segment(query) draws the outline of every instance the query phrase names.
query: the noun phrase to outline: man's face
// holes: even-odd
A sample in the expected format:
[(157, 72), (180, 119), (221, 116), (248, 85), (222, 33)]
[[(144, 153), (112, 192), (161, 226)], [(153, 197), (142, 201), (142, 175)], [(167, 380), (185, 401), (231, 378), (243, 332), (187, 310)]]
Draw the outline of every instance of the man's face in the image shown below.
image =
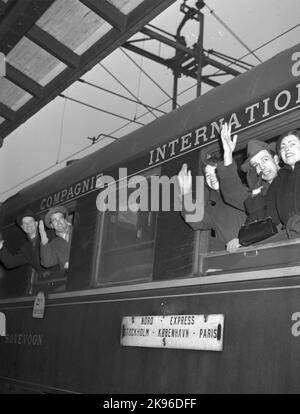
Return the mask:
[(250, 165), (255, 168), (258, 175), (262, 172), (262, 179), (267, 182), (271, 183), (277, 175), (279, 167), (278, 165), (279, 163), (277, 154), (273, 157), (266, 149), (260, 151), (254, 156), (250, 159)]
[(23, 217), (22, 219), (22, 223), (21, 227), (26, 234), (30, 236), (35, 236), (37, 228), (37, 223), (33, 217)]
[(280, 146), (280, 154), (282, 159), (284, 163), (293, 167), (294, 167), (295, 163), (299, 161), (300, 161), (300, 142), (299, 138), (294, 135), (288, 135), (282, 139)]
[(218, 178), (216, 174), (216, 166), (207, 165), (204, 169), (206, 184), (207, 182), (208, 187), (214, 190), (218, 191), (219, 189), (219, 182)]
[(52, 227), (55, 231), (59, 233), (63, 233), (67, 231), (68, 227), (68, 223), (63, 214), (59, 212), (57, 212), (51, 216), (50, 220)]

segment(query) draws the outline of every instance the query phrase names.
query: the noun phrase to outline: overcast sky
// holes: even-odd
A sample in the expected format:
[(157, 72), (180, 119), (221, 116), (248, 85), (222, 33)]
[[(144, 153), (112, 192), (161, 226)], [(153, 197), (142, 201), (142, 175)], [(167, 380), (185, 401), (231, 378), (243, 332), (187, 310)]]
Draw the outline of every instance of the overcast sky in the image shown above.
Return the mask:
[[(6, 138), (0, 152), (0, 202), (4, 200), (26, 186), (63, 167), (69, 157), (80, 158), (100, 148), (111, 141), (107, 138), (100, 143), (91, 146), (88, 137), (96, 137), (102, 133), (121, 137), (140, 126), (134, 123), (116, 132), (114, 132), (128, 122), (58, 97), (50, 103)], [(213, 49), (236, 58), (246, 55), (249, 49), (254, 50), (284, 32), (288, 33), (255, 52), (256, 56), (250, 55), (244, 60), (254, 65), (271, 57), (277, 53), (298, 43), (300, 38), (300, 0), (207, 0), (204, 10), (205, 22), (204, 45), (205, 49)], [(131, 61), (121, 50), (117, 50), (105, 59), (101, 63), (143, 102), (156, 107), (169, 99), (172, 94), (173, 77), (171, 71), (130, 52), (125, 52), (133, 59), (161, 86), (163, 90), (154, 85)], [(128, 102), (90, 86), (76, 82), (63, 93), (68, 96), (119, 114), (130, 119), (141, 116), (146, 110), (142, 107)], [(81, 78), (93, 83), (127, 96), (131, 95), (99, 64)], [(182, 0), (178, 0), (151, 23), (171, 33), (175, 34), (183, 15), (179, 10)], [(197, 41), (199, 25), (195, 22), (187, 25), (183, 32), (190, 47)], [(144, 42), (142, 46), (164, 56), (172, 56), (173, 50), (154, 42)], [(182, 94), (178, 100), (181, 106), (196, 96), (196, 91), (193, 87), (189, 92)], [(181, 78), (179, 92), (195, 84), (194, 80)], [(149, 114), (139, 119), (144, 125), (156, 118)], [(160, 108), (167, 112), (171, 111), (171, 101)], [(188, 5), (193, 6), (196, 0), (189, 0)], [(208, 87), (203, 86), (203, 94), (207, 91)], [(235, 37), (225, 26), (231, 28)], [(238, 42), (237, 37), (244, 43)], [(288, 31), (295, 26), (294, 30)]]

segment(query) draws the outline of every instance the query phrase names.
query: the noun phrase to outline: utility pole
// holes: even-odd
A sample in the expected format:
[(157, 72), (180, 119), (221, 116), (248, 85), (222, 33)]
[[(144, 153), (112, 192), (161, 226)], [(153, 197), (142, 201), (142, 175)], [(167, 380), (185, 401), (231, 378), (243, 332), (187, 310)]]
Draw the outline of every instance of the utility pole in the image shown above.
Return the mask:
[[(173, 74), (173, 86), (172, 109), (176, 109), (178, 105), (178, 89), (179, 79), (183, 76), (191, 77), (197, 81), (196, 86), (196, 97), (200, 96), (202, 92), (202, 84), (204, 83), (215, 88), (221, 84), (214, 79), (218, 76), (223, 75), (237, 76), (243, 73), (231, 66), (233, 65), (244, 70), (250, 69), (253, 66), (234, 58), (213, 50), (206, 51), (204, 48), (204, 15), (202, 10), (205, 5), (204, 0), (199, 0), (195, 1), (195, 7), (191, 7), (186, 4), (188, 0), (183, 0), (179, 10), (183, 13), (183, 17), (178, 27), (175, 35), (169, 33), (150, 24), (139, 31), (147, 38), (128, 41), (121, 46), (127, 49), (165, 66), (172, 70)], [(161, 56), (137, 46), (138, 43), (146, 40), (155, 40), (174, 49), (175, 53), (173, 57), (169, 58), (165, 58)], [(199, 32), (197, 42), (192, 48), (188, 47), (184, 36), (182, 30), (187, 22), (192, 20), (199, 21)], [(210, 75), (203, 75), (203, 68), (206, 66), (211, 66), (218, 71)]]
[(203, 59), (203, 55), (204, 33), (204, 15), (201, 11), (201, 10), (204, 6), (205, 5), (203, 1), (197, 1), (196, 6), (198, 10), (199, 24), (199, 35), (196, 50), (197, 50), (198, 60), (198, 64), (197, 85), (197, 96), (198, 98), (201, 94), (202, 79)]

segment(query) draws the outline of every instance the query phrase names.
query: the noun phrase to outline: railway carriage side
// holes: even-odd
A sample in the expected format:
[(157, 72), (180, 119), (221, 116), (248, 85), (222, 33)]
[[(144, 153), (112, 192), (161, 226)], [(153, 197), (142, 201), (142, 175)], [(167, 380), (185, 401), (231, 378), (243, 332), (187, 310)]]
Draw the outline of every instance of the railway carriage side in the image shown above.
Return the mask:
[[(0, 310), (6, 317), (7, 335), (0, 338), (0, 381), (11, 389), (48, 392), (139, 393), (286, 392), (299, 392), (299, 344), (300, 328), (299, 291), (300, 271), (298, 239), (250, 246), (229, 254), (213, 231), (192, 231), (183, 220), (178, 210), (176, 177), (183, 163), (187, 163), (194, 176), (201, 175), (203, 155), (208, 152), (222, 156), (219, 137), (222, 124), (228, 121), (239, 137), (234, 159), (239, 167), (245, 158), (247, 141), (254, 138), (270, 142), (276, 140), (280, 133), (300, 127), (300, 76), (298, 60), (292, 59), (299, 50), (298, 46), (271, 61), (240, 80), (236, 79), (218, 95), (217, 91), (195, 101), (164, 120), (157, 122), (124, 144), (117, 144), (111, 151), (111, 158), (98, 154), (49, 179), (43, 189), (38, 185), (7, 201), (4, 207), (3, 233), (10, 249), (21, 244), (21, 232), (12, 224), (22, 201), (42, 217), (51, 206), (61, 203), (68, 208), (73, 227), (69, 270), (62, 276), (51, 270), (46, 274), (36, 274), (29, 269), (21, 268), (2, 273)], [(33, 318), (34, 299), (40, 290), (47, 295), (44, 318)], [(213, 329), (201, 327), (200, 316), (207, 322), (212, 315), (222, 315), (221, 331), (215, 334)], [(209, 346), (217, 340), (223, 342), (217, 352), (201, 348), (203, 339)], [(114, 203), (118, 208), (102, 212), (100, 200)], [(154, 205), (153, 185), (165, 176), (158, 188)], [(170, 205), (164, 210), (163, 200), (165, 195)], [(198, 348), (190, 349), (195, 335)], [(129, 317), (129, 325), (124, 325), (124, 317)], [(145, 140), (142, 146), (138, 140), (143, 136)]]

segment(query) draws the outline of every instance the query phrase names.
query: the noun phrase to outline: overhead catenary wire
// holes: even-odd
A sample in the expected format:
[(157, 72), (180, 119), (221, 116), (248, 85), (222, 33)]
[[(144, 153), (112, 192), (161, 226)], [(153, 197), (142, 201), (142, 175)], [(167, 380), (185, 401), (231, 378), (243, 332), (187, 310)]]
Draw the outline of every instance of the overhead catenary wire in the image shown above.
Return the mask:
[(57, 153), (56, 162), (57, 165), (59, 163), (59, 159), (62, 146), (63, 134), (64, 124), (65, 114), (67, 99), (64, 99), (63, 106), (61, 121), (60, 129), (59, 142)]
[[(137, 96), (140, 97), (140, 93), (142, 81), (142, 73), (143, 73), (140, 69), (138, 79), (137, 92)], [(138, 109), (138, 105), (136, 105), (135, 110), (135, 114), (134, 118), (136, 119), (137, 117)], [(141, 56), (141, 61), (140, 66), (142, 69), (143, 61), (144, 63), (144, 58), (145, 57)], [(145, 44), (145, 42), (142, 43), (143, 47), (143, 51), (144, 50)]]
[(82, 83), (98, 89), (111, 94), (120, 98), (140, 105), (145, 107), (146, 109), (151, 108), (149, 109), (154, 110), (163, 114), (166, 114), (166, 112), (156, 108), (150, 105), (126, 96), (120, 94), (116, 92), (110, 90), (103, 87), (90, 82), (83, 79), (78, 79), (78, 81)]
[[(300, 23), (292, 27), (281, 33), (281, 34), (276, 36), (270, 40), (264, 43), (258, 47), (252, 50), (255, 52), (270, 44), (271, 43), (295, 29), (299, 27), (300, 25)], [(242, 59), (250, 55), (252, 53), (248, 53), (246, 54), (239, 58)]]
[(141, 70), (145, 75), (146, 76), (163, 92), (169, 99), (173, 99), (156, 81), (143, 69), (135, 62), (127, 52), (126, 53), (122, 47), (119, 49), (127, 56), (129, 60)]
[(207, 52), (207, 53), (217, 57), (223, 60), (224, 61), (234, 64), (240, 68), (244, 69), (245, 70), (249, 70), (255, 66), (251, 64), (246, 62), (241, 61), (241, 59), (234, 58), (220, 52), (211, 49), (205, 52)]
[(243, 47), (247, 49), (249, 53), (253, 55), (261, 64), (262, 62), (262, 60), (248, 47), (246, 43), (241, 40), (234, 32), (210, 7), (206, 4), (205, 5), (205, 6), (215, 18), (217, 20), (218, 20), (221, 25), (238, 41)]
[(66, 98), (66, 99), (77, 103), (90, 108), (93, 109), (94, 109), (112, 116), (125, 120), (139, 124), (141, 126), (143, 126), (146, 125), (133, 119), (128, 118), (122, 115), (117, 114), (95, 106), (90, 104), (88, 104), (77, 99), (69, 97), (63, 94), (59, 94), (60, 97)]
[(156, 26), (149, 23), (148, 22), (147, 26), (157, 30), (158, 31), (167, 35), (174, 38), (175, 40), (177, 37), (177, 36), (170, 33)]
[[(55, 163), (24, 180), (4, 191), (0, 193), (0, 197), (1, 196), (21, 186), (22, 185), (27, 183), (45, 173), (69, 160), (71, 158), (78, 155), (91, 148), (93, 144), (90, 144), (73, 153), (68, 155), (68, 156), (61, 160), (57, 163)], [(100, 133), (99, 136), (103, 136), (104, 138), (108, 138), (113, 140), (117, 140), (117, 138), (111, 135), (115, 133), (128, 126), (134, 122), (133, 120), (128, 120), (130, 121), (121, 126), (117, 129), (108, 134)], [(170, 101), (169, 99), (163, 102), (155, 108), (156, 110)], [(139, 119), (147, 115), (148, 111), (136, 118)], [(93, 145), (96, 145), (103, 140), (99, 140)], [(62, 94), (58, 96), (66, 97)]]
[[(295, 25), (278, 35), (265, 42), (259, 46), (254, 49), (253, 50), (255, 52), (262, 49), (263, 48), (287, 34), (293, 30), (294, 30), (300, 26), (300, 22), (299, 24)], [(226, 67), (229, 67), (236, 63), (235, 62), (245, 58), (252, 54), (252, 50), (250, 54), (250, 52), (249, 52), (239, 58), (238, 58), (231, 63)], [(208, 76), (214, 76), (221, 71), (219, 70), (214, 73), (214, 74)]]
[[(133, 91), (131, 91), (108, 69), (106, 67), (103, 63), (99, 63), (99, 64), (114, 80), (118, 83), (132, 96), (139, 102), (140, 102), (141, 105), (145, 106), (139, 99), (136, 95), (131, 92)], [(150, 108), (149, 112), (156, 118), (157, 118), (157, 116), (155, 113), (154, 114)]]
[[(93, 146), (93, 144), (89, 144), (81, 149), (69, 155), (57, 163), (55, 163), (48, 167), (17, 184), (4, 191), (0, 193), (0, 197), (1, 196), (38, 177), (44, 173), (49, 171), (54, 168), (57, 167), (67, 161), (71, 158), (82, 153)], [(300, 26), (300, 23), (290, 28), (260, 45), (256, 48), (244, 55), (237, 59), (238, 60), (242, 59), (261, 49), (282, 37)], [(113, 131), (109, 134), (98, 134), (115, 140), (116, 138), (111, 136), (134, 122), (130, 119), (129, 122), (121, 126), (117, 129)], [(196, 87), (197, 84), (194, 84), (185, 89), (178, 94), (178, 96), (182, 95), (192, 89)], [(173, 99), (171, 98), (158, 105), (155, 109), (156, 110), (165, 105)], [(140, 119), (148, 114), (148, 111), (136, 118), (136, 120)], [(233, 62), (227, 66), (231, 66), (234, 62)], [(96, 143), (97, 145), (100, 141)]]

